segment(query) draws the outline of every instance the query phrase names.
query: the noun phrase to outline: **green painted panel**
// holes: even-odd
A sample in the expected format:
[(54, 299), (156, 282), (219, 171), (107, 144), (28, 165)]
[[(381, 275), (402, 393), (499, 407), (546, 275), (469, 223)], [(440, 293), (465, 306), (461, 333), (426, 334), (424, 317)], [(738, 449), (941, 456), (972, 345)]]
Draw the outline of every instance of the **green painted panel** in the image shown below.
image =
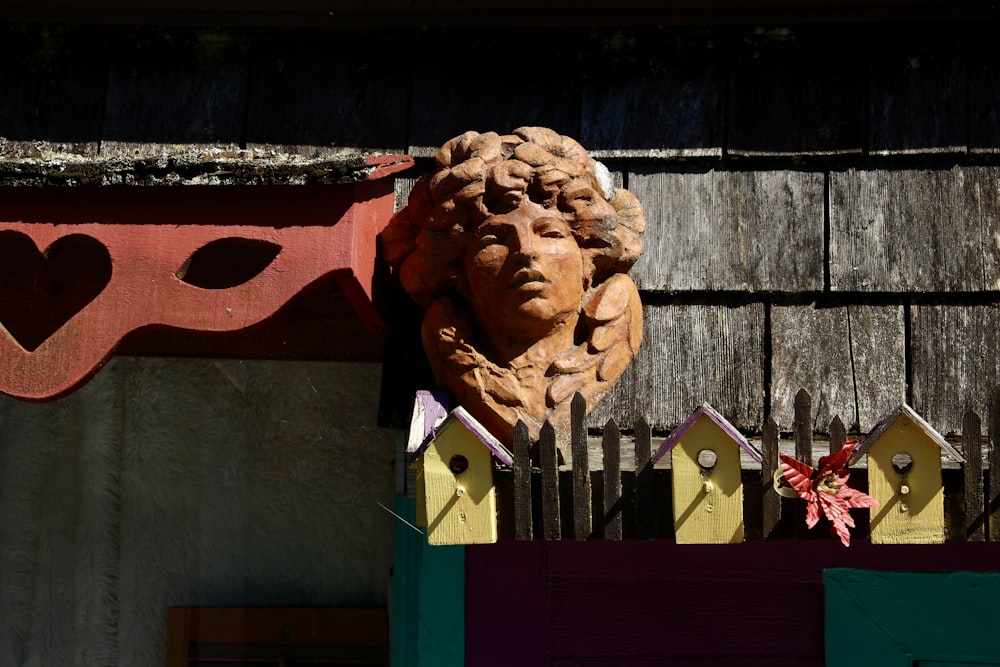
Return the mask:
[[(393, 584), (391, 617), (392, 629), (392, 667), (461, 667), (464, 663), (465, 635), (465, 555), (463, 546), (429, 546), (425, 537), (401, 521), (397, 521), (394, 536)], [(415, 523), (415, 501), (403, 496), (396, 496), (395, 512), (411, 523)]]
[(1000, 647), (992, 631), (997, 617), (996, 601), (1000, 599), (1000, 573), (951, 572), (947, 573), (918, 573), (841, 569), (824, 571), (825, 596), (826, 667), (854, 667), (863, 663), (891, 667), (962, 665), (969, 667), (1000, 664)]

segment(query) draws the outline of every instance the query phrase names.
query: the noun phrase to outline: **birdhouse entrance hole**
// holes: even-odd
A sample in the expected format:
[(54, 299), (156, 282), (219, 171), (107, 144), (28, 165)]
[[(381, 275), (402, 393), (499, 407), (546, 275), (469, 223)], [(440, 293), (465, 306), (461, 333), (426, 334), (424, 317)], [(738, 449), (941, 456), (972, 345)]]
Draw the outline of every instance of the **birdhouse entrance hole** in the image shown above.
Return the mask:
[(697, 462), (702, 469), (709, 470), (715, 467), (718, 459), (716, 452), (710, 449), (701, 449), (697, 455)]
[(468, 459), (462, 455), (455, 455), (450, 458), (448, 466), (451, 471), (456, 474), (460, 474), (464, 472), (468, 469), (469, 465)]
[(909, 472), (912, 468), (913, 462), (911, 455), (906, 452), (900, 452), (892, 456), (891, 463), (895, 471), (901, 474)]

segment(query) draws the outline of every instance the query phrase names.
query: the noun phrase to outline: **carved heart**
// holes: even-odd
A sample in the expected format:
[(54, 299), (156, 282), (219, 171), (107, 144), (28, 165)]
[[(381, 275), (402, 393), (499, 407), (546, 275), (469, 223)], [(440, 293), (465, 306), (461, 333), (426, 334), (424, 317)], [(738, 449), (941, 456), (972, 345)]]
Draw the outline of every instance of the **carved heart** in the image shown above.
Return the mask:
[(97, 296), (107, 285), (111, 277), (111, 261), (107, 249), (98, 241), (88, 236), (76, 234), (63, 237), (55, 241), (44, 253), (40, 252), (31, 238), (19, 232), (5, 231), (0, 233), (0, 322), (22, 347), (29, 351), (33, 351)]

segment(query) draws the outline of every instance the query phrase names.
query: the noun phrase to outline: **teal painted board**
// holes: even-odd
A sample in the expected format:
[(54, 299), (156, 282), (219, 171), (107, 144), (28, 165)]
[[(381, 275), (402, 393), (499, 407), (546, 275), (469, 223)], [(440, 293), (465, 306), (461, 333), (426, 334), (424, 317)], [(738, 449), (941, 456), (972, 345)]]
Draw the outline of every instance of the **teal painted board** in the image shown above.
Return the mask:
[(850, 569), (824, 570), (826, 667), (852, 667), (865, 664), (893, 667), (964, 665), (1000, 665), (1000, 653), (992, 631), (997, 619), (996, 602), (1000, 597), (1000, 573), (943, 572), (939, 573), (894, 572)]
[(463, 667), (465, 654), (465, 607), (464, 603), (465, 585), (465, 549), (464, 545), (448, 546), (427, 546), (425, 537), (422, 543), (423, 555), (420, 573), (418, 608), (418, 667)]
[[(465, 651), (465, 546), (428, 546), (426, 536), (401, 521), (397, 521), (394, 536), (393, 584), (391, 617), (392, 631), (391, 663), (393, 667), (463, 667)], [(411, 524), (415, 524), (416, 502), (400, 494), (395, 500), (395, 512)]]
[[(392, 667), (416, 667), (417, 661), (416, 640), (417, 623), (411, 621), (415, 616), (417, 607), (421, 543), (420, 536), (402, 521), (398, 519), (395, 523), (393, 538), (393, 567), (391, 596), (390, 605), (391, 661)], [(407, 519), (411, 523), (415, 523), (415, 502), (404, 495), (396, 495), (394, 509), (396, 514)]]

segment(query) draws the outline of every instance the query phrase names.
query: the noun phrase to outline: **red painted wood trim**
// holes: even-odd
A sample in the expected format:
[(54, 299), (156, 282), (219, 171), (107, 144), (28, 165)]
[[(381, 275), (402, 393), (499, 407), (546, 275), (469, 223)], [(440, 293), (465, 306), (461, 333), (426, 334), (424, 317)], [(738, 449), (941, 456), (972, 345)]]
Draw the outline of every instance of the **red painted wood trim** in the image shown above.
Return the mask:
[[(374, 180), (353, 184), (318, 186), (232, 186), (64, 188), (11, 188), (0, 190), (0, 239), (30, 239), (43, 255), (58, 240), (73, 235), (83, 235), (103, 246), (111, 263), (111, 276), (104, 290), (33, 350), (27, 350), (5, 329), (0, 329), (0, 392), (28, 400), (46, 400), (62, 396), (79, 386), (103, 364), (126, 334), (151, 327), (203, 332), (234, 332), (267, 320), (296, 295), (325, 277), (334, 276), (362, 321), (373, 334), (385, 333), (384, 321), (375, 303), (376, 238), (393, 212), (392, 180), (380, 177), (409, 165), (398, 156), (380, 156), (372, 161)], [(236, 238), (281, 246), (271, 263), (250, 280), (228, 289), (207, 289), (184, 282), (182, 268), (197, 250), (214, 241)], [(336, 345), (336, 332), (331, 332), (331, 345)], [(4, 305), (0, 302), (0, 323)]]

